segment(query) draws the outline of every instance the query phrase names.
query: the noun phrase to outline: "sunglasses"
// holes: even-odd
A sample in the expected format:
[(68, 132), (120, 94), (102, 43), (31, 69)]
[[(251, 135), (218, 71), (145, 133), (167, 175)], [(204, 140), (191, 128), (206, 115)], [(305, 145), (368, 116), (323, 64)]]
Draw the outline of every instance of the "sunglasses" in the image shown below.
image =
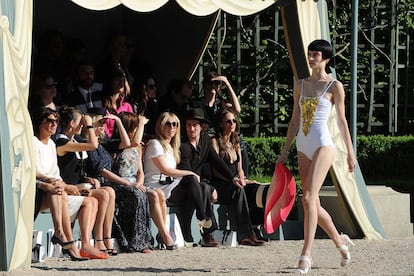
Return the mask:
[(52, 124), (55, 123), (53, 124), (58, 124), (59, 122), (59, 120), (57, 119), (46, 118), (44, 122)]
[(48, 89), (55, 88), (57, 85), (57, 83), (51, 83), (49, 84), (45, 84), (45, 87)]
[(98, 126), (99, 125), (102, 125), (106, 123), (107, 119), (108, 118), (103, 118), (97, 121)]
[(150, 88), (151, 90), (155, 88), (156, 87), (155, 84), (150, 85), (147, 86), (149, 90)]
[(172, 122), (168, 121), (165, 123), (165, 127), (166, 126), (170, 128), (174, 127), (178, 127), (178, 122)]
[(215, 81), (211, 80), (208, 82), (210, 85), (219, 86), (223, 83), (221, 81), (213, 80)]
[(237, 120), (235, 119), (227, 119), (226, 121), (225, 119), (225, 123), (229, 125), (234, 124), (238, 123), (237, 122)]

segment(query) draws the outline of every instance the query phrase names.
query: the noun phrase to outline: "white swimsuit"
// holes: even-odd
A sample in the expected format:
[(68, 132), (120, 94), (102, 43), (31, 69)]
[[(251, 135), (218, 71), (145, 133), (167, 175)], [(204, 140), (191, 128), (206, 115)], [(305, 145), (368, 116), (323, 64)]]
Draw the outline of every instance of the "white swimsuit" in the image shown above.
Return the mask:
[(304, 85), (304, 81), (302, 79), (302, 90), (299, 104), (301, 116), (300, 123), (300, 128), (297, 135), (296, 140), (297, 151), (305, 154), (308, 159), (312, 160), (313, 155), (317, 149), (323, 146), (330, 146), (334, 147), (334, 145), (329, 131), (327, 122), (332, 108), (332, 104), (329, 100), (325, 98), (325, 94), (336, 80), (331, 80), (323, 91), (319, 97), (305, 97), (303, 89)]

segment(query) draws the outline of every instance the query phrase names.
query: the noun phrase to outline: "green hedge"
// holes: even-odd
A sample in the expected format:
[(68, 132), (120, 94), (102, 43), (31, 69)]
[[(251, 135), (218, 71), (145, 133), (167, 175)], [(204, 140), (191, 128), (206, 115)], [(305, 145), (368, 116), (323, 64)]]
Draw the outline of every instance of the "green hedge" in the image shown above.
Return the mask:
[[(394, 188), (405, 190), (414, 190), (414, 136), (392, 136), (375, 135), (371, 136), (357, 136), (357, 158), (363, 175), (367, 184), (382, 184), (390, 186)], [(256, 176), (272, 176), (275, 162), (280, 151), (284, 144), (285, 137), (253, 138), (244, 138), (249, 147), (248, 153), (249, 161), (249, 174)], [(287, 165), (298, 180), (298, 170), (296, 156), (296, 147), (292, 144)]]

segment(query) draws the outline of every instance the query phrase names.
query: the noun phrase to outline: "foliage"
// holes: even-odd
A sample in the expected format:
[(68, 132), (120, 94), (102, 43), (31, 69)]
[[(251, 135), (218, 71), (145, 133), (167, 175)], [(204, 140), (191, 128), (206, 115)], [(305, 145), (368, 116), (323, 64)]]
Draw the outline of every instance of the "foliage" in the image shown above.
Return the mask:
[[(292, 108), (292, 89), (293, 79), (283, 32), (274, 26), (282, 26), (281, 17), (278, 13), (279, 8), (275, 5), (255, 16), (238, 17), (223, 13), (217, 28), (210, 41), (200, 67), (204, 72), (211, 69), (220, 72), (228, 77), (234, 85), (235, 90), (239, 92), (242, 109), (240, 116), (242, 123), (242, 132), (248, 136), (265, 136), (284, 135)], [(390, 132), (388, 125), (391, 114), (389, 108), (391, 78), (394, 66), (390, 41), (393, 28), (391, 9), (392, 3), (397, 3), (396, 17), (399, 27), (399, 44), (403, 46), (408, 42), (404, 39), (414, 35), (413, 10), (414, 0), (385, 1), (373, 0), (364, 2), (360, 1), (358, 9), (359, 14), (358, 61), (357, 72), (358, 130), (358, 134), (386, 134)], [(349, 1), (327, 0), (330, 24), (331, 38), (336, 50), (336, 68), (337, 78), (343, 82), (347, 94), (346, 101), (346, 110), (350, 110), (349, 97), (351, 77), (350, 45), (351, 39), (351, 5)], [(410, 133), (413, 127), (403, 108), (414, 104), (414, 98), (399, 91), (398, 96), (399, 107), (398, 112), (398, 134)], [(404, 91), (404, 85), (413, 85), (412, 80), (406, 81), (401, 71), (397, 82), (401, 84), (400, 91)], [(240, 33), (240, 52), (236, 50), (238, 30)], [(399, 63), (412, 62), (403, 60), (403, 55), (401, 50)], [(414, 73), (412, 68), (407, 71), (408, 75)], [(196, 83), (200, 81), (197, 76), (193, 79)], [(410, 57), (414, 48), (410, 47)], [(372, 106), (372, 115), (368, 112)]]
[[(414, 177), (413, 163), (414, 155), (414, 135), (396, 137), (379, 135), (363, 136), (362, 135), (357, 137), (357, 159), (367, 184), (386, 184), (399, 189), (407, 191), (414, 191), (412, 184)], [(272, 176), (277, 156), (284, 144), (284, 138), (276, 137), (272, 137), (266, 138), (262, 137), (258, 138), (247, 138), (243, 138), (249, 146), (248, 156), (249, 158), (249, 171), (251, 175), (262, 175)], [(286, 166), (291, 170), (296, 179), (298, 179), (298, 168), (296, 158), (296, 150), (295, 145), (292, 145)]]

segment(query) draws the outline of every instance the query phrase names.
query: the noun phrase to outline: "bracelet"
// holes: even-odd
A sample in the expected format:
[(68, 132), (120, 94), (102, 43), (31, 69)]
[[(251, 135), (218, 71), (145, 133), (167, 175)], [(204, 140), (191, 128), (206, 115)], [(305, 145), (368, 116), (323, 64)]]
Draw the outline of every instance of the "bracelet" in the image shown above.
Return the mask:
[(89, 129), (93, 129), (94, 127), (91, 125), (87, 125), (88, 130)]

